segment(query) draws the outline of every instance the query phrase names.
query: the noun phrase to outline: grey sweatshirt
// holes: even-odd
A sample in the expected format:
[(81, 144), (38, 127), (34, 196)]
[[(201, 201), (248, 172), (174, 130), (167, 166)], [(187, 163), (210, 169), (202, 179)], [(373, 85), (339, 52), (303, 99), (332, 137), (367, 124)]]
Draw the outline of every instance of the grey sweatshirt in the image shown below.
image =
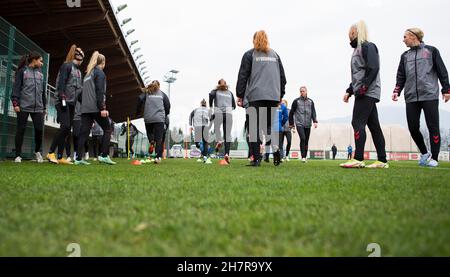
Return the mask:
[(14, 107), (19, 106), (22, 112), (38, 113), (42, 113), (46, 107), (45, 82), (44, 77), (39, 68), (32, 68), (25, 66), (16, 72), (14, 85), (11, 97), (12, 102)]
[(58, 73), (56, 84), (57, 85), (56, 89), (58, 93), (58, 103), (60, 103), (64, 97), (66, 104), (75, 105), (76, 97), (77, 93), (82, 91), (82, 86), (83, 82), (81, 72), (76, 64), (72, 62), (68, 63), (64, 63), (61, 67)]
[(289, 124), (301, 127), (307, 128), (311, 128), (313, 122), (316, 123), (318, 122), (317, 119), (315, 107), (314, 102), (309, 98), (299, 97), (293, 101), (291, 109), (289, 113)]
[[(378, 50), (375, 44), (370, 42), (365, 42), (360, 46), (359, 46), (354, 50), (351, 61), (351, 66), (352, 82), (347, 92), (351, 94), (355, 94), (357, 96), (366, 96), (371, 97), (379, 101), (381, 93), (380, 70), (380, 60)], [(360, 90), (364, 87), (368, 88), (367, 91)]]
[(144, 119), (144, 123), (165, 123), (167, 115), (170, 114), (170, 102), (166, 94), (160, 90), (153, 93), (144, 93), (139, 96), (138, 101), (136, 114), (137, 118), (142, 112)]
[(236, 90), (236, 95), (241, 98), (247, 97), (249, 103), (257, 101), (280, 101), (285, 93), (286, 78), (280, 57), (278, 55), (274, 50), (271, 50), (267, 53), (261, 52), (251, 49), (244, 54), (239, 71), (238, 80)]
[(89, 75), (85, 76), (83, 85), (81, 101), (81, 114), (90, 113), (96, 113), (106, 109), (106, 103), (105, 105), (106, 97), (106, 77), (103, 71), (96, 66)]
[(211, 110), (206, 107), (199, 107), (192, 111), (190, 115), (189, 122), (191, 126), (196, 127), (208, 126), (212, 115)]
[(402, 89), (406, 90), (404, 92), (406, 103), (421, 101), (430, 101), (439, 99), (439, 80), (442, 86), (442, 93), (450, 93), (449, 76), (439, 52), (435, 47), (426, 45), (422, 42), (418, 47), (414, 47), (402, 54), (397, 74), (396, 92), (400, 94)]
[(211, 91), (209, 95), (209, 103), (210, 107), (214, 107), (214, 112), (228, 113), (232, 113), (232, 112), (236, 107), (236, 103), (232, 92), (228, 90), (220, 90), (216, 89), (212, 91)]

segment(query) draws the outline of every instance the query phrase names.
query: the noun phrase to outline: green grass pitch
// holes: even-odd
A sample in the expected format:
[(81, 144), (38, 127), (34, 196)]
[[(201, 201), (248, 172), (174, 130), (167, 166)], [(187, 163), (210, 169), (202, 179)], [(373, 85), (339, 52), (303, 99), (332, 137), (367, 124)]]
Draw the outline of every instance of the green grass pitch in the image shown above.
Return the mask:
[(369, 243), (379, 243), (382, 256), (450, 256), (450, 164), (443, 162), (438, 169), (419, 168), (415, 162), (391, 162), (391, 169), (340, 169), (337, 161), (311, 161), (306, 165), (294, 160), (279, 167), (264, 163), (261, 168), (247, 168), (245, 160), (233, 160), (230, 167), (220, 167), (216, 159), (213, 165), (200, 164), (193, 160), (166, 160), (160, 165), (149, 164), (133, 167), (128, 160), (119, 160), (116, 166), (94, 164), (88, 167), (60, 166), (27, 162), (17, 165), (9, 161), (0, 163), (0, 256), (67, 256), (66, 246), (72, 242), (80, 244), (82, 256), (369, 256), (366, 248)]

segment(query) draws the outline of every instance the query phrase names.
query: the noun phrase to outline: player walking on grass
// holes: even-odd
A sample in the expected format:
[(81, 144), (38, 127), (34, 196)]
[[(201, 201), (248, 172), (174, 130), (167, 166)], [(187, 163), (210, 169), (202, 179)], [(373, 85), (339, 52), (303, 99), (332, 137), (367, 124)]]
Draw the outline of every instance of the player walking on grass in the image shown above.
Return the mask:
[[(288, 119), (283, 126), (282, 135), (281, 133), (280, 140), (280, 150), (282, 153), (283, 161), (290, 161), (289, 156), (290, 151), (291, 147), (292, 137), (292, 131), (289, 125), (289, 119)], [(283, 99), (282, 101), (286, 107), (287, 108), (288, 116), (290, 112), (290, 110), (288, 107), (288, 103), (286, 99)], [(284, 140), (286, 137), (286, 149), (284, 149)]]
[(271, 130), (272, 120), (276, 114), (276, 108), (280, 102), (285, 93), (286, 78), (283, 66), (280, 57), (274, 50), (269, 47), (268, 35), (262, 30), (255, 33), (253, 37), (253, 48), (245, 53), (242, 59), (238, 76), (236, 91), (238, 105), (243, 108), (243, 100), (245, 96), (248, 100), (249, 106), (246, 110), (249, 115), (249, 130), (251, 149), (254, 159), (250, 162), (249, 166), (256, 167), (260, 166), (261, 160), (260, 146), (262, 141), (261, 137), (261, 133), (271, 136), (272, 146), (274, 153), (274, 165), (277, 166), (281, 163), (281, 156), (278, 145), (279, 138), (272, 134)]
[[(220, 163), (224, 165), (230, 164), (230, 158), (229, 158), (231, 143), (232, 140), (231, 133), (233, 122), (232, 112), (236, 107), (235, 100), (233, 94), (229, 89), (227, 84), (225, 80), (221, 78), (218, 82), (217, 88), (210, 92), (209, 97), (209, 104), (211, 108), (214, 107), (214, 125), (217, 145), (216, 146), (216, 152), (218, 152), (221, 146), (225, 144), (224, 160)], [(223, 132), (223, 137), (220, 129), (221, 125)]]
[(200, 142), (203, 146), (202, 151), (202, 155), (198, 162), (203, 162), (206, 164), (213, 164), (208, 154), (208, 141), (209, 129), (210, 121), (212, 114), (211, 110), (206, 107), (207, 104), (205, 98), (201, 102), (199, 107), (192, 111), (190, 115), (189, 122), (191, 127), (191, 131), (194, 131), (194, 139), (196, 147), (200, 150)]
[(156, 151), (156, 157), (154, 163), (159, 165), (161, 162), (163, 151), (163, 137), (165, 130), (166, 117), (170, 114), (170, 102), (166, 94), (160, 90), (160, 82), (154, 79), (147, 88), (143, 89), (143, 93), (139, 96), (136, 113), (136, 118), (138, 118), (142, 113), (144, 120), (148, 139), (151, 145), (155, 145)]
[(126, 149), (127, 157), (134, 158), (135, 158), (135, 154), (133, 148), (135, 138), (138, 134), (138, 132), (139, 132), (137, 128), (134, 124), (130, 122), (130, 123), (127, 127), (127, 123), (123, 123), (121, 127), (121, 131), (120, 136), (126, 135), (126, 141), (125, 145)]
[(116, 164), (108, 155), (112, 129), (109, 118), (109, 113), (106, 106), (106, 77), (103, 71), (106, 65), (106, 61), (105, 56), (96, 51), (92, 55), (89, 63), (87, 67), (86, 75), (84, 79), (83, 87), (81, 97), (81, 129), (77, 152), (77, 160), (75, 161), (75, 165), (89, 165), (89, 163), (82, 159), (84, 152), (84, 144), (88, 139), (90, 131), (95, 120), (103, 130), (103, 134), (101, 148), (101, 154), (98, 159), (100, 163), (104, 163), (110, 165)]
[(317, 118), (315, 107), (313, 100), (308, 97), (307, 89), (304, 85), (300, 89), (300, 97), (294, 100), (292, 104), (291, 110), (289, 116), (289, 124), (291, 128), (296, 127), (300, 140), (300, 145), (302, 162), (305, 163), (307, 162), (307, 157), (309, 141), (311, 130), (313, 124), (315, 129), (318, 127), (318, 123)]
[[(74, 153), (73, 158), (75, 162), (77, 158), (77, 156), (78, 146), (80, 138), (81, 126), (81, 102), (77, 100), (81, 97), (78, 96), (83, 92), (79, 92), (76, 96), (77, 101), (76, 101), (74, 114), (73, 123), (73, 132), (72, 130), (73, 137)], [(89, 144), (88, 140), (85, 140), (84, 151), (85, 149), (85, 160), (89, 160)]]
[(380, 77), (380, 60), (377, 46), (368, 40), (367, 26), (363, 20), (351, 27), (349, 33), (350, 44), (354, 50), (351, 61), (352, 82), (346, 92), (343, 99), (345, 103), (348, 103), (350, 97), (355, 94), (355, 99), (353, 111), (352, 125), (354, 130), (355, 146), (355, 154), (354, 159), (342, 164), (341, 167), (348, 168), (363, 168), (366, 166), (364, 162), (364, 149), (366, 141), (366, 133), (365, 129), (367, 125), (372, 135), (375, 147), (377, 151), (378, 160), (367, 168), (389, 168), (386, 157), (384, 134), (380, 126), (376, 104), (380, 101), (381, 90)]
[[(73, 124), (76, 103), (77, 101), (75, 97), (81, 93), (82, 89), (82, 75), (79, 68), (82, 63), (84, 58), (84, 54), (81, 48), (77, 47), (76, 45), (72, 45), (67, 55), (65, 63), (60, 67), (57, 78), (56, 84), (56, 88), (58, 96), (56, 106), (58, 120), (60, 124), (60, 127), (53, 139), (53, 140), (46, 158), (52, 163), (57, 164), (67, 165), (72, 163), (63, 157), (63, 152), (67, 144), (69, 144), (68, 148), (70, 149), (70, 135)], [(55, 151), (58, 146), (58, 152), (56, 157), (55, 155)], [(70, 157), (70, 152), (66, 154)]]
[[(439, 121), (439, 80), (442, 86), (442, 90), (443, 98), (446, 104), (450, 99), (450, 91), (449, 76), (438, 49), (432, 46), (427, 45), (423, 42), (424, 32), (418, 28), (411, 28), (405, 31), (403, 41), (410, 49), (402, 54), (397, 73), (397, 80), (395, 89), (392, 97), (393, 101), (397, 101), (403, 89), (406, 103), (406, 110), (408, 126), (411, 135), (421, 153), (421, 157), (419, 161), (419, 166), (437, 167), (441, 143), (441, 139)], [(430, 136), (431, 153), (429, 153), (425, 144), (424, 139), (420, 131), (420, 118), (422, 110), (424, 111), (426, 122)]]
[(104, 133), (102, 129), (99, 124), (98, 124), (95, 120), (91, 130), (92, 142), (93, 148), (92, 146), (94, 157), (94, 161), (97, 160), (98, 160), (100, 152), (101, 152), (102, 140)]

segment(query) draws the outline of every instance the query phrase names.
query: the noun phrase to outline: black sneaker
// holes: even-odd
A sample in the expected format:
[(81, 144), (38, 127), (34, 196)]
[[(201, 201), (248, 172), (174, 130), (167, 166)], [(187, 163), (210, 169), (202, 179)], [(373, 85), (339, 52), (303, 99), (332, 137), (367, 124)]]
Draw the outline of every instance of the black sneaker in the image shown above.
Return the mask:
[(261, 163), (261, 159), (257, 159), (259, 160), (255, 160), (251, 161), (248, 165), (245, 166), (252, 167), (260, 167)]
[(273, 162), (275, 166), (279, 166), (281, 163), (281, 155), (279, 150), (277, 151), (273, 154), (274, 158), (274, 161)]

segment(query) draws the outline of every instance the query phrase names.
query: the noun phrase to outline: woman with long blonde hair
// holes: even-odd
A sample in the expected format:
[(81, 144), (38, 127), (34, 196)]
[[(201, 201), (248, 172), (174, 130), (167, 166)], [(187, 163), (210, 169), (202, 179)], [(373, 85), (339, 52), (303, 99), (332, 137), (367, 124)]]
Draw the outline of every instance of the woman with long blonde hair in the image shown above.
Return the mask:
[(355, 100), (353, 112), (352, 124), (354, 131), (355, 146), (356, 146), (354, 159), (342, 164), (341, 167), (348, 168), (361, 168), (365, 167), (364, 158), (364, 149), (366, 141), (366, 127), (367, 125), (372, 135), (375, 147), (377, 151), (378, 161), (367, 167), (370, 168), (390, 168), (386, 158), (385, 143), (384, 136), (379, 122), (376, 104), (380, 101), (381, 92), (380, 73), (380, 59), (378, 49), (376, 45), (369, 41), (367, 27), (364, 21), (360, 21), (356, 24), (352, 25), (349, 31), (350, 44), (354, 50), (351, 61), (351, 66), (352, 82), (346, 92), (343, 99), (347, 104), (351, 95), (355, 95)]
[(249, 106), (246, 111), (249, 113), (249, 136), (253, 157), (249, 166), (259, 167), (262, 159), (260, 147), (262, 141), (261, 136), (262, 131), (270, 139), (274, 155), (274, 165), (277, 166), (281, 163), (281, 156), (278, 143), (279, 139), (275, 132), (271, 131), (272, 120), (276, 114), (277, 108), (285, 92), (286, 79), (283, 66), (280, 57), (274, 50), (270, 48), (268, 36), (265, 31), (261, 30), (254, 34), (253, 39), (253, 48), (245, 53), (242, 59), (237, 81), (236, 91), (238, 106), (243, 107), (243, 99), (247, 98)]
[(86, 75), (84, 79), (83, 88), (81, 96), (81, 128), (79, 141), (78, 145), (76, 165), (89, 165), (89, 163), (82, 159), (84, 152), (84, 145), (86, 140), (88, 139), (89, 133), (95, 120), (103, 130), (102, 144), (101, 149), (101, 154), (98, 158), (98, 162), (112, 165), (117, 164), (111, 160), (108, 154), (112, 129), (109, 118), (109, 113), (106, 106), (106, 77), (104, 71), (103, 71), (106, 65), (106, 60), (105, 56), (96, 51), (92, 55), (86, 70)]

